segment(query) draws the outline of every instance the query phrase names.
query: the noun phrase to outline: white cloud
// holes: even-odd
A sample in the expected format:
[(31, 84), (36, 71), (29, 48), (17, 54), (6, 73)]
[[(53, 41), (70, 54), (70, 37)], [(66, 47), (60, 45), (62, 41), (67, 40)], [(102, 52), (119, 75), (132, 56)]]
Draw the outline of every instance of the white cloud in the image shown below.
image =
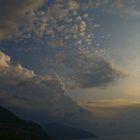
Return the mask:
[(0, 51), (0, 68), (7, 67), (9, 67), (9, 64), (7, 63), (9, 63), (11, 58), (3, 53), (3, 52)]

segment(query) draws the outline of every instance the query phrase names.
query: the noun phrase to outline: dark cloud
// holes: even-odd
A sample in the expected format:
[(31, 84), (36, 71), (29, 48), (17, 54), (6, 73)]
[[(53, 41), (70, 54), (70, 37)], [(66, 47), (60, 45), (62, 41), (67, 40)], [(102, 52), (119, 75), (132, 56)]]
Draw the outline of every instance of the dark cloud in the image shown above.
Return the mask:
[[(87, 88), (104, 87), (120, 78), (123, 74), (112, 65), (109, 60), (105, 59), (101, 54), (96, 54), (98, 49), (96, 50), (93, 45), (95, 29), (100, 26), (96, 22), (93, 15), (94, 13), (90, 9), (97, 8), (101, 4), (106, 6), (111, 2), (108, 0), (103, 1), (99, 0), (94, 2), (89, 0), (88, 3), (76, 3), (79, 1), (68, 0), (68, 2), (64, 2), (63, 0), (57, 0), (49, 5), (44, 5), (42, 8), (35, 12), (33, 11), (40, 7), (45, 0), (0, 0), (0, 40), (1, 40), (12, 35), (21, 35), (19, 40), (18, 40), (22, 47), (19, 47), (17, 41), (14, 45), (17, 53), (12, 52), (15, 57), (18, 54), (20, 58), (24, 56), (24, 61), (30, 65), (36, 65), (37, 68), (42, 70), (40, 66), (41, 63), (46, 70), (46, 73), (53, 68), (53, 72), (61, 76), (66, 80), (74, 81), (74, 87)], [(65, 91), (64, 86), (58, 76), (46, 75), (46, 77), (42, 77), (37, 75), (31, 70), (24, 68), (18, 64), (13, 64), (10, 57), (1, 52), (0, 53), (0, 103), (11, 108), (18, 108), (18, 112), (21, 111), (23, 115), (28, 110), (30, 115), (33, 113), (37, 120), (46, 120), (47, 115), (57, 118), (61, 118), (62, 121), (69, 120), (71, 125), (73, 123), (78, 123), (83, 120), (87, 123), (93, 119), (91, 114), (83, 109), (69, 97), (65, 95)], [(115, 4), (119, 9), (124, 7), (120, 0), (117, 0), (114, 5), (111, 4), (113, 10)], [(89, 56), (92, 52), (94, 56)], [(89, 50), (93, 47), (93, 51)], [(22, 54), (20, 57), (19, 52)]]
[[(35, 12), (31, 12), (31, 18), (27, 13), (37, 8), (43, 2), (42, 0), (34, 1), (16, 1), (11, 5), (10, 9), (14, 9), (10, 13), (5, 9), (10, 5), (10, 1), (6, 0), (8, 4), (9, 1), (9, 5), (3, 1), (2, 0), (3, 7), (1, 11), (3, 10), (4, 16), (0, 14), (0, 19), (4, 19), (2, 20), (6, 22), (5, 17), (10, 21), (17, 25), (21, 19), (21, 15), (23, 18), (29, 16), (28, 20), (34, 18), (34, 21), (32, 25), (33, 30), (28, 32), (24, 32), (18, 41), (22, 44), (20, 48), (21, 50), (22, 56), (25, 53), (24, 57), (28, 56), (29, 59), (22, 58), (27, 63), (31, 63), (30, 65), (43, 65), (44, 72), (48, 72), (56, 73), (64, 77), (64, 79), (71, 79), (75, 82), (77, 86), (81, 88), (100, 87), (105, 86), (119, 78), (121, 74), (105, 59), (100, 56), (95, 58), (96, 54), (96, 49), (92, 51), (89, 49), (94, 48), (93, 42), (94, 40), (94, 32), (96, 28), (100, 26), (95, 23), (94, 16), (90, 11), (88, 6), (86, 9), (83, 4), (87, 5), (89, 1), (80, 3), (79, 1), (68, 0), (68, 2), (64, 2), (63, 0), (56, 0), (50, 4), (46, 4), (41, 8)], [(89, 53), (90, 51), (95, 55), (94, 58), (88, 58)], [(15, 54), (19, 53), (18, 49), (18, 45), (16, 43)], [(36, 60), (37, 60), (36, 64), (31, 64)], [(103, 4), (106, 4), (102, 1), (98, 1)], [(97, 0), (92, 2), (97, 3)], [(26, 52), (30, 52), (28, 55)], [(21, 10), (18, 12), (19, 8)], [(12, 27), (17, 27), (16, 25)], [(2, 28), (7, 29), (8, 28)], [(25, 47), (25, 52), (24, 51)]]
[[(29, 105), (23, 102), (22, 104), (20, 101), (20, 100), (12, 100), (6, 101), (13, 104), (14, 105), (19, 104), (20, 107), (29, 107), (32, 109), (46, 109), (46, 107), (54, 108), (51, 106), (55, 106), (55, 103), (64, 98), (65, 98), (64, 92), (64, 88), (62, 83), (61, 82), (56, 76), (52, 76), (48, 75), (44, 77), (42, 77), (35, 75), (33, 71), (23, 68), (21, 65), (12, 63), (10, 57), (1, 52), (0, 53), (0, 61), (1, 59), (0, 68), (0, 83), (1, 89), (0, 93), (5, 97), (10, 96), (8, 97), (14, 98), (15, 96), (21, 98), (22, 100), (22, 96), (25, 100), (26, 97), (28, 100), (31, 100), (31, 104)], [(39, 104), (39, 106), (35, 103), (38, 102)], [(51, 105), (46, 105), (46, 104), (50, 104)], [(1, 99), (3, 98), (1, 95)]]
[(89, 67), (84, 66), (80, 67), (82, 66), (79, 67), (77, 72), (76, 72), (72, 78), (78, 83), (81, 88), (85, 88), (98, 87), (103, 87), (113, 82), (121, 76), (121, 72), (120, 72), (114, 68), (113, 68), (111, 64), (105, 60), (100, 60), (102, 61), (92, 62), (88, 62)]
[[(75, 57), (74, 56), (69, 59), (69, 58), (64, 61), (65, 65), (70, 69), (69, 76), (75, 83), (75, 85), (76, 85), (81, 88), (85, 88), (100, 87), (104, 87), (115, 82), (118, 79), (124, 76), (124, 73), (119, 70), (114, 66), (113, 65), (110, 61), (99, 54), (101, 52), (96, 53), (91, 51), (91, 52), (85, 55), (86, 54), (80, 54), (79, 56)], [(90, 55), (90, 54), (92, 54), (91, 58)]]
[(34, 72), (30, 70), (23, 68), (21, 65), (17, 64), (13, 64), (10, 57), (6, 55), (2, 52), (0, 52), (0, 104), (15, 111), (16, 113), (21, 115), (22, 113), (22, 117), (24, 117), (28, 116), (28, 119), (33, 119), (40, 122), (46, 121), (48, 117), (48, 115), (51, 120), (52, 121), (56, 121), (60, 120), (64, 122), (76, 124), (80, 122), (82, 123), (82, 120), (86, 119), (87, 120), (91, 117), (92, 119), (92, 115), (89, 112), (84, 109), (83, 109), (74, 101), (69, 97), (65, 95), (65, 91), (64, 86), (62, 82), (59, 78), (59, 77), (52, 75), (47, 75), (43, 77), (34, 74)]
[[(70, 34), (65, 36), (63, 41), (67, 41), (73, 38), (77, 41), (74, 41), (77, 43), (86, 42), (91, 45), (92, 40), (90, 32), (87, 32), (86, 29), (89, 24), (87, 21), (88, 17), (89, 12), (86, 12), (91, 8), (97, 9), (95, 8), (104, 9), (117, 9), (117, 11), (122, 11), (127, 8), (126, 12), (132, 9), (135, 9), (136, 3), (137, 2), (128, 2), (124, 0), (118, 0), (114, 1), (110, 0), (103, 0), (105, 1), (99, 0), (89, 0), (85, 1), (81, 0), (73, 1), (74, 0), (69, 0), (66, 2), (62, 0), (56, 0), (52, 2), (49, 2), (52, 4), (46, 4), (47, 0), (35, 0), (37, 1), (31, 0), (0, 0), (0, 38), (1, 40), (7, 36), (10, 37), (10, 35), (16, 34), (20, 35), (24, 33), (28, 30), (28, 34), (32, 32), (30, 32), (29, 31), (32, 27), (32, 25), (34, 29), (31, 31), (37, 36), (35, 37), (40, 38), (45, 35), (53, 37), (53, 36), (57, 36), (57, 38), (59, 33), (63, 36), (64, 31), (65, 32)], [(37, 10), (40, 6), (43, 6), (43, 8), (34, 13), (34, 10)], [(65, 23), (66, 29), (63, 24), (59, 25), (60, 21)], [(36, 26), (32, 24), (36, 20)], [(27, 38), (27, 34), (23, 37)], [(37, 18), (34, 20), (35, 16)], [(91, 27), (93, 25), (93, 21), (92, 23)], [(45, 5), (42, 4), (45, 2)], [(55, 29), (54, 31), (54, 27), (55, 25)], [(16, 30), (20, 30), (20, 32), (18, 31)], [(75, 19), (72, 18), (75, 17)], [(22, 32), (21, 30), (22, 27)]]
[[(37, 9), (42, 4), (44, 0), (35, 0), (37, 1), (31, 0), (0, 0), (0, 40), (4, 39), (7, 35), (12, 34), (17, 34), (15, 33), (22, 24), (22, 29), (24, 25), (28, 23), (29, 25), (32, 22), (33, 16), (30, 12)], [(29, 27), (32, 25), (27, 26)]]

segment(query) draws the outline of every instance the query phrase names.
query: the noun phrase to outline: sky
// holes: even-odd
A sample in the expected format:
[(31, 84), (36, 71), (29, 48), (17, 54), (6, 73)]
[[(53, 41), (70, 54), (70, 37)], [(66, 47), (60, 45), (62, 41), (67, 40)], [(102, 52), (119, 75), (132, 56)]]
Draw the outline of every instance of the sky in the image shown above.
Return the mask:
[(140, 101), (140, 54), (140, 30), (139, 26), (140, 20), (140, 0), (49, 0), (0, 0), (0, 104), (10, 109), (24, 118), (31, 119), (41, 123), (44, 123), (56, 121), (77, 126), (91, 130), (94, 130), (97, 134), (106, 135), (120, 133), (137, 133), (140, 127), (139, 117)]

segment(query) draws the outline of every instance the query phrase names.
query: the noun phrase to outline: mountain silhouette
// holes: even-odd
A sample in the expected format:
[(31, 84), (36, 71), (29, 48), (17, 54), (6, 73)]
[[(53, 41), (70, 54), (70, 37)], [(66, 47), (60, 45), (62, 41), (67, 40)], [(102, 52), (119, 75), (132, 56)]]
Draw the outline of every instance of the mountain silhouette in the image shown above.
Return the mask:
[(73, 139), (88, 138), (97, 138), (99, 137), (87, 131), (83, 130), (82, 129), (73, 127), (58, 123), (51, 123), (49, 124), (48, 124), (45, 126), (46, 130), (50, 136), (53, 136), (51, 137), (55, 140), (68, 140)]
[(33, 122), (28, 122), (19, 118), (15, 114), (0, 106), (0, 140), (52, 140), (41, 127), (41, 126)]

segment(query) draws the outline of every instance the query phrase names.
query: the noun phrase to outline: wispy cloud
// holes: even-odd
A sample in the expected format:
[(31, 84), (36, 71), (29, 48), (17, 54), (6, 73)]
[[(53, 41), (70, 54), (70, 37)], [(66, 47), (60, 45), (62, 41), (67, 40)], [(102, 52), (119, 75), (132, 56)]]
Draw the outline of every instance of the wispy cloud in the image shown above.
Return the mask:
[[(114, 118), (114, 121), (120, 119), (125, 115), (130, 113), (131, 111), (135, 110), (135, 109), (140, 107), (140, 101), (124, 99), (119, 98), (121, 99), (114, 99), (110, 100), (112, 99), (106, 100), (106, 99), (94, 101), (86, 102), (81, 103), (81, 105), (92, 112), (98, 117), (102, 119), (106, 118), (107, 119), (111, 119), (113, 120)], [(136, 113), (135, 111), (135, 113), (134, 116)]]

